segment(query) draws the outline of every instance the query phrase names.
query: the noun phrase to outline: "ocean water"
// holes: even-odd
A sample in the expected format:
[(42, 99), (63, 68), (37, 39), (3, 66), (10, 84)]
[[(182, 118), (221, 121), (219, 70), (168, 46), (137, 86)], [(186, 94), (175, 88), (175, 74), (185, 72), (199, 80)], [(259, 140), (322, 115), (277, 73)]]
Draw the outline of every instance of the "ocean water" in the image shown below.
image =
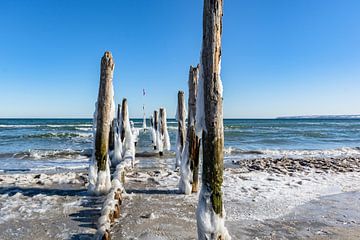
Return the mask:
[[(267, 120), (235, 119), (225, 119), (224, 123), (225, 143), (225, 161), (229, 163), (234, 160), (239, 160), (247, 158), (274, 157), (288, 156), (295, 157), (325, 157), (360, 156), (360, 119), (335, 120), (323, 119), (271, 119)], [(92, 149), (92, 119), (0, 119), (0, 172), (24, 172), (63, 171), (87, 168)], [(148, 152), (152, 151), (150, 131), (141, 131), (137, 148), (137, 152)], [(175, 148), (177, 124), (174, 119), (168, 119), (168, 127), (172, 148)], [(133, 119), (136, 128), (142, 128), (142, 119)]]

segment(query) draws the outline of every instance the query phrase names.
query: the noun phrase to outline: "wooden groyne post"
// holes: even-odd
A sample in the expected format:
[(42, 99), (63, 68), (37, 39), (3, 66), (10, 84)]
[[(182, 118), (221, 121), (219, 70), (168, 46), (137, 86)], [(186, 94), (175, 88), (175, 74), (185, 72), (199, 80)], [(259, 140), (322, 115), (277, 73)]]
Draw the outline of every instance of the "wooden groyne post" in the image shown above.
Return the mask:
[[(159, 121), (160, 125), (159, 123), (160, 130), (159, 128), (160, 135), (160, 139), (163, 135), (164, 137), (165, 131), (165, 126), (166, 128), (165, 121), (164, 116), (165, 116), (164, 112), (164, 108), (160, 108), (159, 111), (159, 117), (160, 123)], [(159, 155), (162, 156), (163, 156), (163, 148), (159, 151)]]
[(121, 142), (124, 142), (125, 137), (125, 133), (127, 125), (126, 119), (128, 118), (128, 114), (127, 110), (128, 108), (127, 99), (125, 98), (123, 98), (121, 108), (121, 131), (120, 129)]
[(185, 113), (186, 115), (184, 92), (179, 90), (178, 95), (178, 104), (176, 117), (178, 122), (177, 142), (176, 161), (176, 166), (174, 167), (178, 168), (180, 166), (181, 160), (182, 152), (184, 148), (186, 139), (186, 124), (185, 122), (186, 118)]
[(222, 84), (220, 76), (221, 44), (222, 27), (223, 5), (223, 0), (204, 0), (203, 15), (203, 31), (200, 72), (200, 81), (204, 81), (198, 85), (204, 87), (197, 93), (203, 92), (204, 113), (204, 128), (202, 132), (203, 154), (202, 188), (199, 197), (199, 203), (197, 211), (198, 239), (231, 239), (224, 225), (224, 221), (223, 196), (221, 188), (223, 180), (223, 148), (224, 144), (222, 90)]
[(110, 130), (113, 118), (113, 80), (114, 62), (111, 53), (106, 51), (101, 59), (100, 74), (100, 80), (98, 96), (95, 113), (94, 114), (94, 127), (96, 128), (94, 136), (94, 148), (93, 153), (89, 167), (89, 172), (88, 176), (89, 182), (88, 188), (89, 192), (94, 193), (98, 195), (107, 193), (111, 186), (110, 175), (110, 171), (108, 162)]
[(117, 109), (117, 116), (116, 121), (117, 119), (117, 124), (118, 128), (120, 128), (121, 122), (121, 104), (118, 104)]
[(98, 96), (97, 109), (97, 118), (95, 142), (95, 158), (97, 162), (98, 171), (106, 171), (106, 164), (109, 146), (109, 137), (110, 129), (112, 121), (111, 117), (111, 113), (113, 98), (112, 94), (113, 92), (113, 87), (112, 83), (113, 79), (114, 63), (111, 53), (107, 51), (104, 55), (101, 60), (101, 70), (99, 92)]
[[(153, 121), (153, 125), (155, 132), (156, 134), (158, 130), (158, 112), (156, 109), (154, 112)], [(157, 144), (156, 141), (157, 143), (156, 138), (153, 144), (154, 144), (154, 150), (158, 149), (157, 148)]]
[(198, 81), (199, 65), (196, 67), (190, 66), (189, 75), (188, 85), (189, 89), (188, 106), (188, 117), (187, 140), (189, 144), (189, 151), (190, 169), (192, 172), (193, 179), (192, 180), (192, 192), (198, 192), (199, 178), (199, 160), (200, 140), (196, 133), (195, 126), (196, 104), (196, 97), (197, 93)]

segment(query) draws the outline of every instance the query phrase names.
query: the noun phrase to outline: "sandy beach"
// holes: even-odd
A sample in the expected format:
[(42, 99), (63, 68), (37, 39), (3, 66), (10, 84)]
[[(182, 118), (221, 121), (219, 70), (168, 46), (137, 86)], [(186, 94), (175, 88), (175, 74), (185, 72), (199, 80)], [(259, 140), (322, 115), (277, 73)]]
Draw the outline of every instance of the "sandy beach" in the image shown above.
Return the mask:
[[(227, 166), (224, 173), (224, 203), (226, 211), (226, 224), (233, 239), (357, 239), (360, 235), (360, 220), (359, 209), (360, 188), (358, 167), (359, 159), (345, 162), (352, 162), (340, 172), (308, 166), (304, 169), (290, 171), (280, 166), (291, 160), (261, 160), (245, 161)], [(1, 181), (0, 198), (1, 213), (0, 224), (0, 239), (34, 239), (92, 239), (96, 230), (96, 224), (103, 198), (91, 196), (86, 191), (87, 174), (83, 172), (68, 172), (53, 174), (4, 174), (0, 176)], [(178, 193), (179, 173), (173, 170), (174, 158), (167, 159), (140, 157), (134, 170), (126, 175), (126, 193), (121, 210), (121, 216), (112, 226), (111, 235), (113, 239), (196, 239), (196, 221), (195, 214), (197, 203), (197, 194), (186, 196)], [(319, 162), (313, 159), (294, 159), (290, 161), (309, 162)], [(337, 159), (339, 168), (344, 160)], [(272, 165), (261, 169), (254, 166)], [(330, 166), (330, 160), (323, 160)], [(275, 166), (283, 171), (277, 172)]]

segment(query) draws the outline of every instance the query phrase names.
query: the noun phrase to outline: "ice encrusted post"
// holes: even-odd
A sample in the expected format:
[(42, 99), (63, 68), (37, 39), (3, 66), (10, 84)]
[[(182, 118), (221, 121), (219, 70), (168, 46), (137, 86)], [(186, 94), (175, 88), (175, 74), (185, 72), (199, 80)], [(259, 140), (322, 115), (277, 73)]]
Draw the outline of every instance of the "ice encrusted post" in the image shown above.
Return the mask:
[(162, 142), (162, 151), (159, 150), (160, 157), (161, 156), (163, 155), (163, 151), (164, 149), (168, 151), (170, 151), (171, 146), (170, 144), (170, 140), (167, 128), (167, 120), (166, 109), (164, 108), (160, 108), (159, 111), (159, 120), (160, 130), (159, 128), (160, 135), (160, 139)]
[(189, 86), (188, 110), (188, 123), (187, 136), (187, 140), (189, 144), (189, 150), (188, 154), (190, 161), (190, 169), (192, 172), (193, 179), (192, 180), (192, 192), (198, 192), (199, 176), (199, 161), (200, 139), (196, 134), (195, 127), (196, 105), (196, 101), (198, 81), (199, 69), (199, 65), (196, 67), (190, 66), (189, 75), (188, 88)]
[(185, 146), (182, 153), (181, 162), (181, 169), (180, 167), (181, 176), (179, 184), (179, 189), (181, 193), (190, 194), (198, 191), (198, 178), (199, 158), (199, 154), (200, 142), (199, 137), (196, 136), (195, 127), (196, 101), (196, 92), (198, 81), (198, 67), (194, 67), (190, 66), (188, 84), (189, 88), (188, 109), (188, 119), (187, 117), (188, 124), (186, 138)]
[(178, 103), (177, 108), (176, 119), (178, 123), (177, 139), (176, 152), (176, 164), (175, 168), (181, 167), (180, 166), (182, 159), (182, 155), (185, 144), (186, 136), (186, 122), (185, 124), (186, 117), (185, 100), (183, 91), (179, 91), (178, 94)]
[(100, 82), (96, 113), (96, 128), (93, 161), (96, 160), (96, 168), (94, 165), (90, 166), (89, 175), (89, 190), (97, 194), (105, 194), (110, 190), (111, 186), (110, 178), (109, 159), (108, 153), (109, 149), (109, 141), (110, 129), (114, 115), (113, 88), (113, 80), (114, 62), (111, 53), (107, 51), (101, 59), (101, 67)]
[(125, 98), (123, 98), (121, 108), (121, 123), (120, 130), (121, 142), (124, 143), (126, 135), (126, 130), (128, 122), (125, 120), (128, 118), (128, 114), (127, 99)]
[(224, 221), (225, 213), (222, 198), (223, 194), (221, 189), (223, 180), (223, 148), (224, 142), (223, 119), (222, 92), (222, 84), (220, 76), (221, 44), (223, 5), (223, 0), (204, 0), (203, 17), (203, 33), (198, 96), (197, 115), (197, 121), (202, 121), (196, 123), (198, 127), (197, 131), (202, 130), (203, 156), (202, 186), (199, 198), (197, 213), (198, 239), (211, 239), (215, 240), (224, 239), (231, 239), (224, 225)]

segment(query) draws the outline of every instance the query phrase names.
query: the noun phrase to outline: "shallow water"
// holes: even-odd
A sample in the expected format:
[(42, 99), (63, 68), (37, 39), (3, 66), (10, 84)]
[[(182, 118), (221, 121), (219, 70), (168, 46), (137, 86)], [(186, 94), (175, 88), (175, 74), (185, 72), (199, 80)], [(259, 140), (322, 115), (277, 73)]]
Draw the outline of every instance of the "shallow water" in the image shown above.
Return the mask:
[[(326, 157), (353, 156), (360, 156), (360, 119), (339, 120), (305, 119), (273, 119), (263, 120), (241, 119), (226, 119), (224, 123), (225, 145), (225, 161), (230, 162), (235, 159), (266, 157), (293, 156), (303, 157), (308, 156)], [(87, 167), (92, 145), (92, 119), (0, 119), (0, 171), (10, 172), (25, 171), (35, 172), (40, 171), (54, 171), (74, 169), (82, 169)], [(137, 147), (137, 152), (152, 152), (150, 132), (141, 130)], [(177, 123), (174, 119), (168, 119), (168, 128), (172, 147), (175, 151)], [(142, 128), (142, 119), (133, 119), (136, 128)], [(151, 125), (148, 120), (147, 126)]]

